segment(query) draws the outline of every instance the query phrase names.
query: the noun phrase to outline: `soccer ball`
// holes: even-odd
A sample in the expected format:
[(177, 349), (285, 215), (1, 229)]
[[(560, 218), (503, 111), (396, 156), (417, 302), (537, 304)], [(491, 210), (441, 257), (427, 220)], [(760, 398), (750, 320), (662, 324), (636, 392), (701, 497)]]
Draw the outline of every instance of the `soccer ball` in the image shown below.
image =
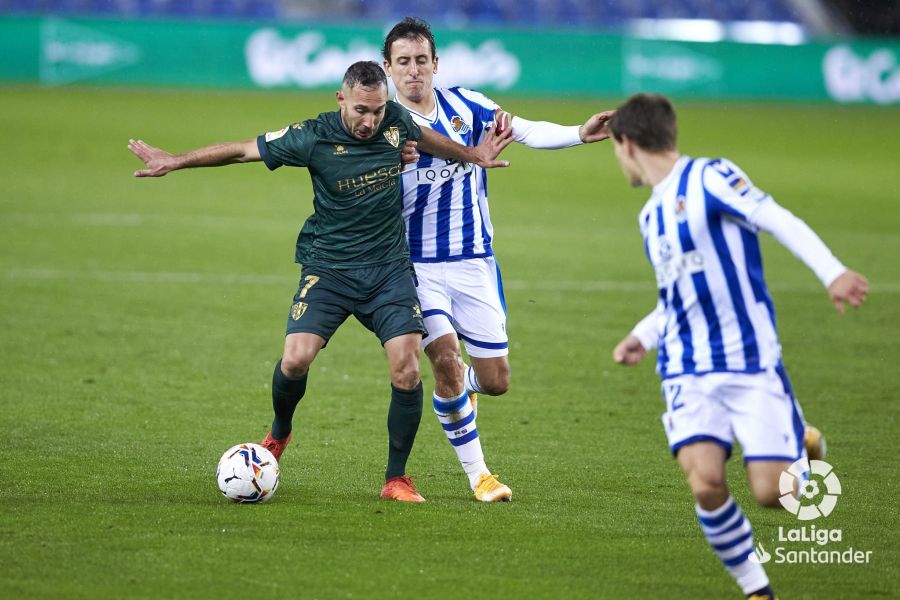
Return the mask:
[(244, 443), (232, 447), (223, 454), (217, 466), (216, 477), (219, 489), (226, 498), (238, 503), (262, 503), (268, 501), (274, 494), (280, 482), (280, 469), (277, 461), (270, 451), (260, 445), (253, 443)]

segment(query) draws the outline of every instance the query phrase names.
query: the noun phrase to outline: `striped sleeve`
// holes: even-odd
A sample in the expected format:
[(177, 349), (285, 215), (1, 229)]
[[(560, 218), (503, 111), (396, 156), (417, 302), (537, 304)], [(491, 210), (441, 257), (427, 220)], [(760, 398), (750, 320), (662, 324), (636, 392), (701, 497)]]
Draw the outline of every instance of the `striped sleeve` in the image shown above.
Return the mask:
[(720, 158), (708, 162), (702, 173), (704, 190), (708, 207), (714, 212), (726, 214), (752, 224), (752, 215), (769, 195), (752, 184), (749, 178), (742, 170), (729, 160)]

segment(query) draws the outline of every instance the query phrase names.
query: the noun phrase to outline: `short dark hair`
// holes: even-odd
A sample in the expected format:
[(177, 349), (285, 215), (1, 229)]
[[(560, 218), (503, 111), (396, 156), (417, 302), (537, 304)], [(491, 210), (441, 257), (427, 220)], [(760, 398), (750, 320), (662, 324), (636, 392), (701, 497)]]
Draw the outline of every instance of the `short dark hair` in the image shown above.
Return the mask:
[(624, 135), (643, 149), (651, 151), (675, 150), (677, 138), (677, 128), (675, 111), (670, 101), (663, 95), (640, 93), (632, 96), (616, 110), (608, 125), (615, 140), (621, 142)]
[(387, 88), (387, 80), (386, 75), (382, 67), (373, 61), (358, 61), (350, 66), (345, 73), (342, 83), (351, 89), (357, 86), (361, 86), (369, 88), (375, 88), (383, 85)]
[(434, 37), (429, 24), (425, 21), (421, 19), (413, 17), (406, 17), (395, 25), (385, 37), (383, 51), (383, 59), (389, 63), (391, 62), (391, 47), (393, 43), (399, 39), (404, 39), (415, 40), (419, 38), (423, 38), (428, 41), (431, 49), (432, 59), (436, 57), (436, 50)]

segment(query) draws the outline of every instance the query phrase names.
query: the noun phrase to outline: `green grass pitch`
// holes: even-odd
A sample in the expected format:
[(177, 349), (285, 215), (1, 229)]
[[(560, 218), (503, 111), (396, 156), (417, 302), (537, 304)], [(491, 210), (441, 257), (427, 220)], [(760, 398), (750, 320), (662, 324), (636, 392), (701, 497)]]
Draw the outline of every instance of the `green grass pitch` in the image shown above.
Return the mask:
[[(355, 322), (347, 322), (313, 366), (307, 395), (297, 411), (294, 443), (284, 455), (282, 485), (273, 501), (263, 506), (232, 506), (219, 495), (213, 476), (219, 454), (235, 443), (262, 439), (271, 418), (269, 383), (298, 274), (292, 259), (296, 231), (311, 209), (308, 173), (286, 168), (271, 174), (260, 164), (176, 173), (155, 181), (132, 178), (140, 163), (125, 149), (129, 136), (178, 152), (213, 142), (248, 138), (335, 107), (331, 95), (8, 87), (0, 89), (0, 381), (0, 598), (298, 597), (303, 598), (738, 598), (741, 594), (699, 533), (689, 492), (667, 449), (659, 417), (663, 407), (651, 361), (630, 371), (612, 364), (611, 348), (654, 303), (653, 275), (644, 260), (635, 218), (648, 192), (629, 189), (607, 143), (555, 152), (510, 148), (511, 168), (490, 173), (492, 213), (508, 302), (514, 387), (506, 396), (480, 402), (479, 428), (489, 464), (515, 492), (512, 504), (477, 504), (428, 403), (409, 468), (429, 503), (413, 506), (378, 501), (386, 453), (387, 368), (376, 339)], [(874, 551), (870, 565), (767, 565), (781, 598), (894, 598), (899, 577), (897, 455), (900, 348), (900, 207), (897, 196), (900, 114), (897, 108), (679, 103), (681, 150), (696, 156), (727, 156), (745, 168), (757, 184), (812, 225), (843, 261), (871, 278), (867, 307), (839, 319), (815, 277), (782, 247), (767, 238), (763, 255), (778, 314), (785, 361), (808, 419), (823, 429), (844, 491), (832, 516), (813, 524), (843, 531), (839, 547)], [(511, 111), (533, 118), (574, 123), (619, 101), (502, 99)], [(738, 455), (728, 467), (733, 491), (754, 525), (757, 539), (771, 549), (779, 528), (799, 525), (786, 511), (760, 509), (750, 501)], [(434, 380), (423, 363), (426, 394)]]

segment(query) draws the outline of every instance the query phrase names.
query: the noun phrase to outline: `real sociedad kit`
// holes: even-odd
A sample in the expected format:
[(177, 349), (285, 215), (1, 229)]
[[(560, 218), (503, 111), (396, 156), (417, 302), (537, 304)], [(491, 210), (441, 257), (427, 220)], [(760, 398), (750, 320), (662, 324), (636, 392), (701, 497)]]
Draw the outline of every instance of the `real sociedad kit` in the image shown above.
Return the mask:
[[(487, 182), (484, 170), (476, 165), (438, 158), (422, 152), (416, 164), (407, 166), (402, 175), (403, 213), (406, 224), (411, 259), (415, 265), (418, 282), (417, 288), (428, 335), (423, 340), (423, 348), (439, 337), (453, 332), (464, 341), (468, 355), (476, 357), (491, 357), (507, 355), (506, 313), (501, 280), (491, 246), (493, 231), (487, 201)], [(414, 122), (421, 127), (428, 127), (462, 145), (477, 146), (491, 125), (498, 105), (480, 93), (458, 87), (434, 89), (435, 109), (430, 115), (423, 115), (410, 110)]]
[[(755, 186), (737, 166), (724, 159), (694, 159), (682, 156), (668, 176), (658, 184), (638, 217), (646, 254), (655, 271), (658, 290), (657, 308), (633, 330), (647, 348), (658, 346), (658, 369), (667, 406), (663, 421), (673, 454), (684, 445), (699, 441), (711, 441), (724, 447), (729, 454), (735, 439), (741, 444), (745, 460), (794, 461), (803, 454), (804, 419), (781, 362), (774, 307), (764, 279), (758, 232), (763, 214), (777, 210), (796, 219)], [(826, 249), (818, 252), (828, 271), (843, 268)]]

